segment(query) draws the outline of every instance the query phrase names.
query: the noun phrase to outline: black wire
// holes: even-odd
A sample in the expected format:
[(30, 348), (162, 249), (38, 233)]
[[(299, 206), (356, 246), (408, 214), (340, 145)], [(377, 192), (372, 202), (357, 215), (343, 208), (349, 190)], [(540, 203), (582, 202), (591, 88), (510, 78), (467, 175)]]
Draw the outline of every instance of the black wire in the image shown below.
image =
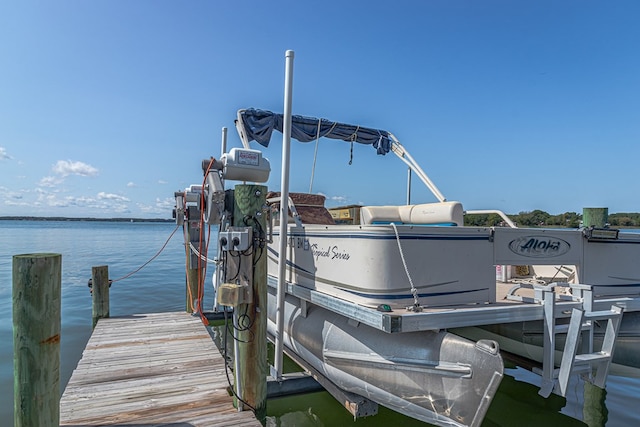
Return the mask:
[[(226, 266), (227, 264), (227, 252), (225, 251), (223, 251), (222, 256), (222, 266)], [(226, 283), (227, 282), (226, 277), (226, 268), (223, 268), (222, 275), (222, 283)]]
[[(241, 270), (242, 257), (239, 255), (241, 254), (236, 251), (228, 251), (231, 257), (238, 258), (238, 267), (236, 272), (235, 275), (228, 280), (229, 281), (225, 280), (227, 283), (232, 282), (238, 278), (240, 274)], [(232, 252), (236, 252), (237, 255), (233, 255), (235, 254)]]
[(253, 266), (256, 266), (259, 261), (263, 255), (264, 251), (265, 250), (261, 247), (258, 248), (260, 249), (258, 257), (254, 259)]
[[(228, 355), (227, 356), (228, 340), (227, 338), (229, 334), (236, 342), (247, 343), (251, 342), (255, 339), (255, 335), (251, 328), (256, 320), (249, 315), (249, 308), (246, 303), (244, 306), (244, 314), (237, 313), (237, 325), (232, 321), (233, 330), (231, 329), (228, 320), (226, 306), (224, 310), (225, 329), (223, 344), (224, 348), (225, 368), (225, 372), (230, 389), (234, 396), (241, 402), (255, 412), (256, 409), (238, 396), (232, 384), (229, 376)], [(242, 220), (246, 227), (251, 225), (246, 221), (250, 220), (257, 229), (257, 236), (254, 237), (250, 253), (249, 249), (240, 252), (234, 251), (225, 251), (223, 255), (223, 261), (224, 265), (228, 265), (227, 253), (232, 257), (238, 257), (238, 268), (234, 276), (227, 281), (226, 268), (223, 273), (224, 281), (227, 282), (236, 280), (240, 274), (241, 268), (242, 256), (254, 256), (254, 260), (253, 265), (255, 266), (264, 253), (264, 247), (266, 242), (264, 230), (257, 218), (253, 216), (246, 215)], [(247, 341), (241, 340), (235, 336), (235, 331), (242, 332), (248, 332), (250, 336)], [(256, 246), (260, 249), (257, 258), (255, 258), (256, 250)]]
[(253, 266), (257, 265), (258, 261), (262, 258), (264, 252), (264, 248), (266, 241), (264, 230), (259, 220), (255, 216), (245, 215), (243, 218), (243, 222), (246, 226), (250, 226), (247, 220), (251, 220), (253, 224), (253, 228), (257, 229), (254, 235), (254, 241), (252, 247), (252, 253), (242, 253), (248, 255), (256, 253), (255, 247), (257, 246), (260, 250), (256, 259), (254, 256)]
[(352, 165), (353, 159), (353, 148), (354, 144), (352, 139), (350, 146), (350, 158), (348, 164), (351, 165)]
[[(252, 256), (254, 252), (254, 245), (253, 245), (249, 248), (245, 250), (240, 252), (243, 256)], [(250, 248), (250, 252), (249, 250)]]
[(250, 331), (251, 326), (253, 325), (254, 321), (248, 313), (249, 308), (247, 303), (246, 305), (244, 305), (245, 312), (241, 314), (238, 314), (238, 324), (235, 328), (239, 331)]
[[(224, 314), (225, 324), (223, 342), (224, 351), (225, 367), (225, 373), (230, 390), (236, 399), (248, 407), (255, 412), (257, 409), (238, 396), (236, 392), (229, 376), (229, 368), (227, 350), (228, 341), (227, 340), (228, 322), (227, 311), (225, 307)], [(235, 354), (234, 357), (238, 357)]]
[[(250, 318), (246, 313), (246, 308), (244, 313), (246, 314), (238, 315), (238, 323), (241, 323), (240, 317), (243, 317), (242, 323), (244, 324), (246, 322), (244, 318), (245, 316), (249, 321), (248, 326), (244, 326), (240, 327), (233, 322), (231, 322), (231, 327), (228, 322), (225, 325), (227, 330), (231, 335), (234, 340), (241, 343), (248, 343), (253, 341), (254, 337), (254, 333), (248, 329), (253, 323)], [(235, 336), (234, 329), (240, 332), (244, 331), (248, 331), (251, 336), (249, 340), (241, 340)], [(226, 313), (226, 305), (225, 307), (225, 315)]]

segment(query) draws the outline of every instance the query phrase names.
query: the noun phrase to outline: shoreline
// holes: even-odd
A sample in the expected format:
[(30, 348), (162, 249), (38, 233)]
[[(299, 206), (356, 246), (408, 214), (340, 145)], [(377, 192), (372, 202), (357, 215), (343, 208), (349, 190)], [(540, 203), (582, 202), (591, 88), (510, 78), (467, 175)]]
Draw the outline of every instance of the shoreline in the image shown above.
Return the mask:
[(175, 222), (175, 219), (149, 218), (137, 218), (133, 217), (119, 218), (105, 218), (83, 217), (47, 217), (25, 216), (0, 216), (0, 220), (23, 221), (66, 221), (107, 222)]

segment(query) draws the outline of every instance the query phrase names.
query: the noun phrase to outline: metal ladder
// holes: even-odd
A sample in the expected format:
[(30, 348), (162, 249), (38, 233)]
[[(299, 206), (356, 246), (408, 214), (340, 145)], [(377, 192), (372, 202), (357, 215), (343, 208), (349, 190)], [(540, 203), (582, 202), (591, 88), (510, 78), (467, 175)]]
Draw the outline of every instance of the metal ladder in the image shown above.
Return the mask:
[[(571, 284), (572, 296), (561, 296), (582, 303), (582, 309), (572, 308), (570, 323), (562, 325), (556, 325), (556, 294), (554, 284), (536, 289), (541, 293), (544, 317), (543, 366), (541, 374), (542, 382), (539, 394), (544, 397), (548, 397), (554, 391), (562, 396), (566, 396), (569, 379), (572, 373), (585, 371), (589, 374), (586, 380), (601, 388), (605, 387), (607, 377), (623, 312), (623, 308), (613, 305), (609, 310), (593, 311), (593, 293), (590, 285)], [(606, 320), (607, 324), (601, 350), (593, 350), (594, 323), (599, 320)], [(555, 368), (554, 358), (556, 338), (558, 333), (566, 333), (565, 345), (559, 369)], [(583, 338), (580, 353), (577, 352), (581, 334)], [(594, 377), (593, 369), (597, 369)]]

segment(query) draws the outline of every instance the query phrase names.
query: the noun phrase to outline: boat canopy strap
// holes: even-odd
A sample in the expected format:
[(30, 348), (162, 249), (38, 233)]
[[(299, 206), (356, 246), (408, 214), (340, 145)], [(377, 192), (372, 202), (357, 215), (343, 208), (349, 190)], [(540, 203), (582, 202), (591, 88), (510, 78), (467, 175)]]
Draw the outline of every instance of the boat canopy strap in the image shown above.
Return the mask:
[[(323, 137), (371, 145), (377, 150), (377, 154), (383, 155), (389, 152), (393, 143), (389, 132), (382, 130), (368, 128), (335, 122), (329, 120), (293, 115), (292, 122), (291, 137), (301, 142), (315, 141), (318, 137)], [(254, 140), (263, 146), (268, 147), (273, 130), (283, 131), (283, 115), (264, 110), (254, 109), (239, 110), (239, 115), (243, 123), (248, 141)]]

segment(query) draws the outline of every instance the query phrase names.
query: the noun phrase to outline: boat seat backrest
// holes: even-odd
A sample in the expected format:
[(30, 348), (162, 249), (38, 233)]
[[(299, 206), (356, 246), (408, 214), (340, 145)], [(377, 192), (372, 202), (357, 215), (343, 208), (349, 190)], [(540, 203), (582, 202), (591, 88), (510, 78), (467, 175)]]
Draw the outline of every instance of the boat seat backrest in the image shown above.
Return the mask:
[(441, 202), (439, 203), (431, 203), (411, 205), (395, 206), (363, 206), (361, 209), (361, 224), (365, 225), (374, 224), (383, 224), (396, 223), (422, 225), (451, 225), (462, 226), (464, 213), (461, 203), (457, 202)]
[(360, 213), (361, 223), (364, 224), (389, 223), (393, 222), (398, 223), (402, 222), (399, 211), (399, 206), (362, 206)]

